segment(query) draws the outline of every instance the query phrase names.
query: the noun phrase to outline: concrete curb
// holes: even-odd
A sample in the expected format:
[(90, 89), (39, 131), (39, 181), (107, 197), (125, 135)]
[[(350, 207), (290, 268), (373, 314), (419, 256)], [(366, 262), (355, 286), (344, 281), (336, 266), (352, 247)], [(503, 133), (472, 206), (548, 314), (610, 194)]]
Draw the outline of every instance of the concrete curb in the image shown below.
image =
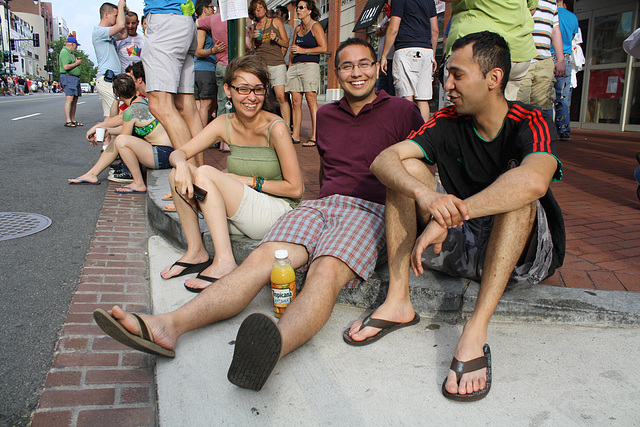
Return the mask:
[[(502, 298), (493, 317), (494, 321), (519, 321), (549, 323), (566, 323), (578, 325), (605, 326), (640, 325), (640, 293), (569, 288), (542, 285), (526, 290), (508, 292)], [(466, 319), (471, 315), (477, 299), (479, 284), (470, 280), (455, 278), (436, 272), (426, 272), (422, 276), (410, 278), (411, 296), (414, 307), (421, 316), (454, 323)], [(169, 170), (149, 170), (147, 177), (148, 216), (150, 228), (178, 247), (187, 247), (177, 214), (163, 212), (164, 203), (160, 198), (169, 191), (168, 176)], [(372, 277), (358, 289), (342, 289), (337, 302), (372, 311), (384, 301), (388, 279), (387, 265), (378, 268)], [(244, 237), (232, 236), (234, 254), (238, 263), (242, 262), (257, 245), (257, 241)], [(209, 252), (214, 253), (211, 239), (204, 220), (200, 220), (204, 243)], [(303, 276), (298, 274), (298, 287), (303, 283)]]

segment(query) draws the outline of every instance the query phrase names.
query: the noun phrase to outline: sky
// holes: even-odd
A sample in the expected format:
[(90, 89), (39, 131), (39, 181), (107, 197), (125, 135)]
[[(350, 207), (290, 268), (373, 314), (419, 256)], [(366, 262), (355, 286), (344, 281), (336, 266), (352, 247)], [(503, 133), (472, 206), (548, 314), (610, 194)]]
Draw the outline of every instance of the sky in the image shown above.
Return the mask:
[[(107, 0), (49, 0), (52, 4), (54, 17), (61, 17), (65, 19), (69, 32), (76, 31), (77, 38), (80, 45), (79, 49), (83, 50), (96, 65), (97, 61), (91, 40), (92, 29), (99, 23), (99, 7)], [(141, 17), (144, 6), (143, 0), (127, 0), (127, 6)], [(110, 3), (117, 4), (117, 0), (111, 0)], [(138, 32), (142, 32), (141, 26)]]

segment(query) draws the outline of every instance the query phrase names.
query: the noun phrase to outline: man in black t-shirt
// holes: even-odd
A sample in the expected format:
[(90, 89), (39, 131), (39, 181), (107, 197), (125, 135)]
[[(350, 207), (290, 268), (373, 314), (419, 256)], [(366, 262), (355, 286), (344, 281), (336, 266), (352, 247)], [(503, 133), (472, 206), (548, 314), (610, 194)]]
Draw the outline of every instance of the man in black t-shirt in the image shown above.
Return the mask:
[[(389, 291), (385, 302), (364, 322), (355, 322), (343, 339), (352, 345), (366, 345), (409, 323), (415, 314), (409, 296), (409, 266), (417, 276), (426, 268), (442, 271), (450, 275), (480, 281), (480, 289), (474, 311), (464, 328), (447, 378), (442, 386), (442, 393), (450, 399), (467, 401), (481, 399), (488, 393), (491, 382), (491, 364), (490, 351), (486, 341), (489, 322), (505, 289), (527, 288), (551, 276), (563, 262), (565, 245), (564, 225), (561, 212), (549, 188), (550, 182), (562, 178), (562, 165), (555, 153), (557, 135), (550, 117), (537, 108), (504, 99), (504, 93), (510, 69), (510, 57), (507, 43), (496, 33), (483, 32), (468, 35), (456, 41), (447, 66), (450, 75), (445, 85), (453, 106), (439, 111), (427, 122), (405, 140), (383, 151), (372, 164), (371, 171), (387, 186), (386, 229), (390, 276)], [(438, 165), (439, 183), (424, 164)], [(424, 227), (424, 231), (416, 238), (418, 227)]]

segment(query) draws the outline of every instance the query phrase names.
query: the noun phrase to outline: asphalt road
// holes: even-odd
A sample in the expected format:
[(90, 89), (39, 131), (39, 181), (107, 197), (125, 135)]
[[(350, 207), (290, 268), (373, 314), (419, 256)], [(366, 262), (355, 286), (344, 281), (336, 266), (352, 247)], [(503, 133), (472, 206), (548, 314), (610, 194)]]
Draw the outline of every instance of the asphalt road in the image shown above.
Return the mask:
[(0, 425), (27, 425), (36, 406), (49, 369), (51, 365), (56, 342), (67, 313), (95, 227), (107, 187), (106, 172), (101, 175), (104, 184), (97, 186), (69, 186), (65, 179), (78, 176), (90, 168), (100, 154), (99, 148), (90, 146), (84, 138), (87, 128), (101, 120), (101, 104), (97, 94), (86, 94), (80, 98), (76, 119), (84, 123), (84, 127), (64, 128), (64, 94), (36, 94), (26, 96), (0, 97), (0, 212), (22, 212), (42, 214), (53, 221), (48, 229), (32, 235), (10, 240), (0, 241)]

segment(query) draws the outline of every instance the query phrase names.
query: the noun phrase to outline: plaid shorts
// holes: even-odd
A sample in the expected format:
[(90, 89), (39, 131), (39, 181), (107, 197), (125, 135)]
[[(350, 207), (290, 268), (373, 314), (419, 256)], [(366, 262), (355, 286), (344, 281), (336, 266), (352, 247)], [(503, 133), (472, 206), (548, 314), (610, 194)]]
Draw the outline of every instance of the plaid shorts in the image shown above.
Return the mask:
[(332, 256), (344, 262), (358, 277), (344, 285), (349, 288), (355, 288), (370, 277), (378, 263), (386, 260), (386, 242), (384, 230), (384, 206), (376, 203), (342, 195), (333, 195), (318, 200), (304, 201), (295, 209), (281, 217), (260, 242), (286, 242), (304, 246), (309, 254), (308, 262), (297, 270), (304, 273), (315, 259), (322, 256)]

